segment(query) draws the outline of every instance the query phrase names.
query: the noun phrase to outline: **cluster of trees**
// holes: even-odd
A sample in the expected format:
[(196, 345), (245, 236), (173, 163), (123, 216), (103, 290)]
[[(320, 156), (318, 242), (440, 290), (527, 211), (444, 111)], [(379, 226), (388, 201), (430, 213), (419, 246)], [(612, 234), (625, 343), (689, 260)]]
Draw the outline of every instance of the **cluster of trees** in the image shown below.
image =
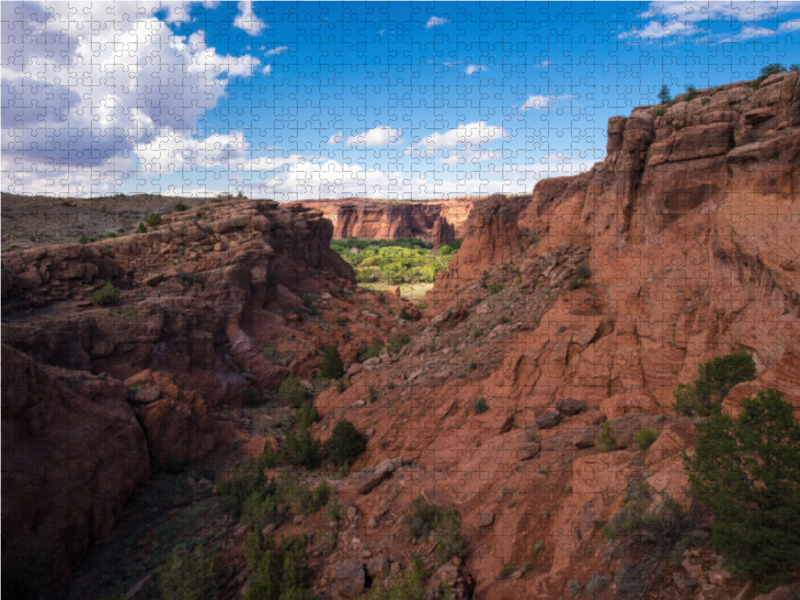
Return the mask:
[[(757, 89), (766, 78), (772, 75), (789, 71), (796, 71), (800, 70), (800, 65), (796, 64), (791, 64), (788, 69), (783, 64), (775, 63), (766, 66), (761, 69), (760, 76), (751, 83), (751, 87)], [(660, 103), (664, 104), (671, 101), (672, 97), (670, 89), (665, 83), (657, 95)], [(688, 85), (686, 90), (691, 99), (697, 92), (695, 85)]]
[(347, 240), (336, 240), (331, 243), (331, 247), (356, 269), (357, 280), (361, 282), (386, 281), (392, 284), (433, 282), (438, 272), (445, 269), (460, 246), (460, 242), (441, 245), (437, 251), (433, 251), (431, 243), (418, 238), (403, 238), (395, 240), (366, 240), (354, 237)]

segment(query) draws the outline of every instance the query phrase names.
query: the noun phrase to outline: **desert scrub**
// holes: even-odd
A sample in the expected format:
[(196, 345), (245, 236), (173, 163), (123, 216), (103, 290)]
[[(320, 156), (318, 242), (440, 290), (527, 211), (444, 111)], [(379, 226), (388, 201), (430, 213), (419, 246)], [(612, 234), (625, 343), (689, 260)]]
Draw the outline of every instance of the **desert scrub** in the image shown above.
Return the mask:
[(495, 295), (499, 293), (503, 290), (503, 286), (499, 284), (493, 284), (493, 285), (489, 287), (489, 294), (491, 295)]
[(516, 564), (512, 560), (504, 564), (499, 575), (501, 579), (505, 579), (511, 576), (516, 570)]
[(657, 431), (651, 428), (643, 428), (636, 434), (635, 441), (641, 451), (647, 451), (657, 439), (659, 435)]
[(596, 447), (605, 452), (610, 452), (614, 450), (616, 444), (616, 440), (614, 436), (613, 430), (608, 422), (605, 422), (601, 433), (596, 436), (595, 442)]
[(358, 360), (362, 363), (371, 358), (379, 356), (381, 352), (382, 348), (380, 345), (368, 345), (363, 343), (359, 345), (358, 356)]
[(94, 291), (90, 297), (92, 301), (95, 305), (102, 306), (112, 305), (118, 301), (120, 296), (120, 289), (112, 284), (110, 281), (104, 287)]
[(202, 546), (197, 546), (193, 552), (181, 552), (178, 548), (174, 549), (170, 560), (159, 569), (159, 589), (164, 600), (203, 600), (209, 598), (216, 598), (219, 593), (221, 567), (219, 557), (215, 554), (206, 556)]
[(156, 213), (150, 213), (146, 219), (146, 223), (151, 227), (158, 227), (161, 223), (162, 219), (160, 214)]
[(177, 202), (174, 206), (174, 211), (177, 212), (182, 212), (188, 210), (188, 206), (181, 202)]
[(449, 508), (442, 513), (438, 514), (435, 520), (434, 528), (437, 545), (435, 553), (436, 560), (443, 563), (453, 557), (463, 557), (466, 553), (466, 541), (462, 534), (462, 518), (460, 513), (452, 502)]
[(437, 506), (421, 495), (412, 500), (411, 513), (404, 516), (403, 521), (408, 528), (408, 533), (411, 538), (421, 538), (427, 535), (434, 530), (438, 513)]
[(485, 398), (480, 397), (472, 406), (473, 412), (478, 415), (482, 414), (488, 411), (489, 409), (488, 405)]
[(399, 353), (404, 346), (410, 342), (410, 336), (407, 334), (398, 334), (390, 338), (388, 346), (389, 351), (395, 354)]

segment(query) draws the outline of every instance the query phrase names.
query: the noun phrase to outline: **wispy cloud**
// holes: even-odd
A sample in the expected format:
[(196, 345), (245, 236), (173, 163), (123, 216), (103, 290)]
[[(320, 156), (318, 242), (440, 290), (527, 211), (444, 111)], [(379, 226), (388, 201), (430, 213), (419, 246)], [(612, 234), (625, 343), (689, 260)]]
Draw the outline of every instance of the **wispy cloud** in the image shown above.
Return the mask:
[(284, 45), (285, 46), (280, 46), (270, 50), (266, 52), (266, 56), (275, 55), (279, 55), (289, 49), (288, 46)]
[(449, 20), (445, 18), (437, 17), (435, 15), (430, 17), (430, 18), (426, 23), (426, 29), (431, 28), (448, 23), (449, 23)]
[(464, 71), (465, 74), (469, 76), (477, 72), (485, 71), (486, 69), (487, 68), (481, 65), (468, 65)]
[(687, 23), (676, 20), (672, 20), (664, 23), (659, 21), (652, 21), (640, 28), (633, 26), (630, 31), (624, 31), (618, 35), (618, 39), (635, 39), (640, 42), (657, 41), (669, 36), (681, 36), (686, 35)]
[(530, 95), (520, 107), (521, 111), (525, 112), (532, 109), (546, 109), (551, 108), (553, 104), (561, 100), (569, 100), (573, 99), (573, 95), (568, 94), (564, 95), (552, 95), (548, 96), (540, 95)]

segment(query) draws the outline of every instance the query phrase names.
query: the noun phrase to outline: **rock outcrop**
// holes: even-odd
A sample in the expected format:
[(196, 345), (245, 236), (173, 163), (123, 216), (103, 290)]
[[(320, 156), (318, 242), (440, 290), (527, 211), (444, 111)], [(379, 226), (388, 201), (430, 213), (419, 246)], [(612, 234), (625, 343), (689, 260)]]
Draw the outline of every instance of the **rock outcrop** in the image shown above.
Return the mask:
[(150, 473), (147, 445), (144, 434), (127, 400), (128, 391), (121, 381), (83, 371), (74, 371), (38, 364), (24, 354), (3, 343), (2, 348), (2, 439), (3, 473), (2, 513), (3, 523), (3, 571), (11, 572), (20, 567), (20, 562), (41, 561), (54, 582), (60, 581), (79, 563), (90, 543), (109, 535), (126, 502), (139, 482)]

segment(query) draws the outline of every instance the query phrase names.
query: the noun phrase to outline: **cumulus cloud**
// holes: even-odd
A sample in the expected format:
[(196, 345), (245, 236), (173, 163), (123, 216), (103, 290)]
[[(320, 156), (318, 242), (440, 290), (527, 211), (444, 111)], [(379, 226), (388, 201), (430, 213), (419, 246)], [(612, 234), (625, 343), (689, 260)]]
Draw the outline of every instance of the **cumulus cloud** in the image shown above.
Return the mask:
[(202, 30), (187, 37), (174, 35), (168, 24), (152, 16), (164, 6), (93, 1), (80, 7), (86, 19), (76, 19), (67, 11), (57, 10), (60, 5), (26, 2), (0, 5), (4, 45), (2, 129), (3, 188), (10, 191), (25, 191), (43, 185), (35, 180), (50, 181), (54, 192), (61, 191), (73, 181), (103, 185), (129, 176), (133, 165), (132, 150), (161, 136), (163, 131), (185, 131), (195, 127), (200, 117), (222, 97), (232, 77), (249, 77), (260, 65), (260, 60), (248, 55), (236, 57), (222, 54), (207, 46)]
[(269, 27), (253, 12), (252, 0), (242, 0), (237, 3), (238, 12), (233, 22), (234, 26), (252, 35), (257, 35)]
[(448, 23), (449, 23), (449, 19), (437, 17), (435, 15), (430, 17), (426, 24), (426, 29), (431, 28)]
[(272, 70), (272, 65), (268, 64), (266, 65), (265, 65), (262, 71), (263, 73), (267, 75), (271, 74)]
[(486, 69), (487, 68), (481, 65), (470, 65), (465, 68), (464, 73), (469, 76), (477, 72), (485, 71)]
[(330, 136), (327, 142), (329, 144), (338, 144), (342, 143), (343, 139), (343, 132), (339, 132), (335, 134), (331, 136)]
[(348, 147), (352, 145), (366, 147), (380, 147), (399, 143), (402, 132), (398, 129), (379, 126), (354, 136), (350, 136), (345, 143)]

